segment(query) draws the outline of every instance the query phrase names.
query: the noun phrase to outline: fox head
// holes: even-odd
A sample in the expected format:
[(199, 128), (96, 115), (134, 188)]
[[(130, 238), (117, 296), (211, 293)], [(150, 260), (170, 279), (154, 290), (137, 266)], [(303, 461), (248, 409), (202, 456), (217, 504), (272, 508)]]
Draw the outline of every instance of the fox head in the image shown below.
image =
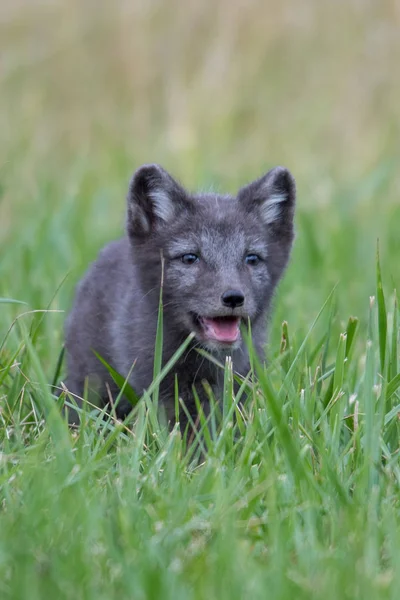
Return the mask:
[(194, 331), (198, 342), (210, 350), (239, 347), (241, 341), (240, 324), (250, 322), (252, 327), (265, 318), (274, 290), (287, 265), (294, 237), (293, 221), (295, 202), (295, 180), (286, 168), (276, 167), (258, 179), (240, 189), (236, 196), (213, 194), (190, 194), (159, 165), (143, 165), (136, 171), (130, 183), (127, 201), (127, 230), (133, 249), (133, 260), (139, 273), (144, 291), (159, 290), (162, 277), (163, 283), (164, 326), (186, 335)]

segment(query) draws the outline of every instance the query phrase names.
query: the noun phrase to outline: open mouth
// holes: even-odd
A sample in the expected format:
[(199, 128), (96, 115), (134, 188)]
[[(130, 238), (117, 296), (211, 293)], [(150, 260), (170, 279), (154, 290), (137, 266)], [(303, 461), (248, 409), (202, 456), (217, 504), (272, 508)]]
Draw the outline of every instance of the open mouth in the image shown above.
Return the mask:
[(214, 341), (227, 344), (232, 344), (238, 340), (240, 336), (240, 324), (241, 320), (240, 317), (232, 316), (223, 316), (219, 317), (201, 317), (195, 318), (195, 323), (202, 334), (203, 339), (207, 341)]

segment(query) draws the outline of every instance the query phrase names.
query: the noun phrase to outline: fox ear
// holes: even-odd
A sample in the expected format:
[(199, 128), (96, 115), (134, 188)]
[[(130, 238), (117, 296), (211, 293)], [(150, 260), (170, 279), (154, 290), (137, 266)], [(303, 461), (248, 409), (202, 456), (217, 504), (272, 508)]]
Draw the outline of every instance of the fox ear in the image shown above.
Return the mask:
[(159, 226), (172, 220), (180, 206), (185, 202), (186, 194), (184, 190), (161, 166), (154, 164), (141, 166), (134, 174), (129, 187), (127, 199), (127, 226), (128, 234), (132, 236), (146, 236)]
[(258, 208), (262, 221), (273, 230), (277, 232), (282, 231), (290, 231), (292, 227), (296, 193), (295, 181), (289, 170), (283, 167), (276, 167), (260, 178), (246, 186), (239, 191), (238, 197), (240, 201), (247, 205), (250, 210)]

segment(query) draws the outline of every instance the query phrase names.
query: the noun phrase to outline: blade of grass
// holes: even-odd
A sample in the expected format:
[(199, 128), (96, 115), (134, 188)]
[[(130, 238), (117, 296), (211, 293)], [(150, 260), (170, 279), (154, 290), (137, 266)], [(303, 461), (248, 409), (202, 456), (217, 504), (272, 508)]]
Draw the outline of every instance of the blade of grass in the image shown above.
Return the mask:
[(28, 303), (26, 302), (14, 299), (1, 297), (0, 300), (0, 304), (13, 304), (28, 305)]
[(345, 356), (347, 360), (347, 364), (349, 364), (352, 352), (354, 348), (354, 343), (356, 338), (356, 334), (358, 329), (359, 321), (357, 317), (350, 317), (346, 329), (346, 345)]
[(56, 365), (55, 371), (53, 377), (52, 384), (52, 388), (54, 388), (57, 386), (61, 371), (64, 357), (65, 353), (65, 346), (63, 345), (59, 354), (59, 356)]
[[(116, 371), (104, 358), (99, 355), (96, 351), (92, 350), (95, 355), (98, 359), (105, 367), (116, 384), (120, 390), (134, 408), (140, 400), (140, 397), (136, 393), (128, 381), (129, 376), (128, 374), (128, 378), (125, 378)], [(133, 371), (134, 365), (133, 363), (130, 373)]]
[(377, 293), (378, 315), (378, 328), (379, 344), (380, 356), (381, 372), (384, 372), (386, 353), (387, 327), (387, 317), (386, 306), (382, 283), (379, 249), (379, 240), (377, 244), (376, 261), (376, 279)]
[(397, 390), (400, 386), (400, 373), (399, 373), (388, 383), (386, 391), (386, 400), (389, 400), (391, 397)]
[(393, 318), (392, 327), (391, 346), (391, 350), (389, 370), (389, 376), (392, 380), (398, 372), (398, 350), (399, 336), (398, 313), (398, 306), (397, 293), (394, 289), (393, 308)]
[(344, 377), (344, 370), (346, 347), (346, 334), (341, 333), (339, 339), (336, 356), (335, 369), (333, 379), (333, 396), (335, 396), (336, 400), (331, 407), (329, 419), (332, 433), (332, 439), (333, 445), (337, 451), (339, 447), (339, 440), (341, 428), (341, 422), (344, 412), (344, 397), (342, 392)]

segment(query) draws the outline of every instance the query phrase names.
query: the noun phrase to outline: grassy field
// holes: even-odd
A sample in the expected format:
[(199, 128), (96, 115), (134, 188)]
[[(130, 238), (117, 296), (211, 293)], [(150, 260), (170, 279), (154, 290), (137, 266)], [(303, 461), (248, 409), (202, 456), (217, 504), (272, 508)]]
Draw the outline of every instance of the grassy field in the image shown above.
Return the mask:
[[(8, 0), (0, 6), (0, 599), (236, 599), (397, 599), (400, 587), (400, 430), (399, 311), (395, 290), (400, 280), (400, 190), (398, 172), (400, 152), (399, 5), (392, 0), (311, 0), (307, 3), (252, 0), (245, 2), (145, 1)], [(149, 396), (141, 401), (128, 424), (90, 414), (77, 432), (68, 430), (49, 387), (58, 373), (65, 318), (77, 280), (105, 242), (122, 234), (127, 184), (134, 168), (148, 161), (162, 163), (188, 187), (232, 191), (278, 163), (290, 167), (298, 182), (297, 238), (290, 267), (276, 297), (271, 323), (268, 368), (254, 364), (254, 379), (241, 387), (242, 410), (231, 392), (232, 373), (226, 365), (226, 392), (221, 400), (222, 425), (202, 422), (202, 433), (189, 448), (177, 429), (169, 433), (159, 424)]]

